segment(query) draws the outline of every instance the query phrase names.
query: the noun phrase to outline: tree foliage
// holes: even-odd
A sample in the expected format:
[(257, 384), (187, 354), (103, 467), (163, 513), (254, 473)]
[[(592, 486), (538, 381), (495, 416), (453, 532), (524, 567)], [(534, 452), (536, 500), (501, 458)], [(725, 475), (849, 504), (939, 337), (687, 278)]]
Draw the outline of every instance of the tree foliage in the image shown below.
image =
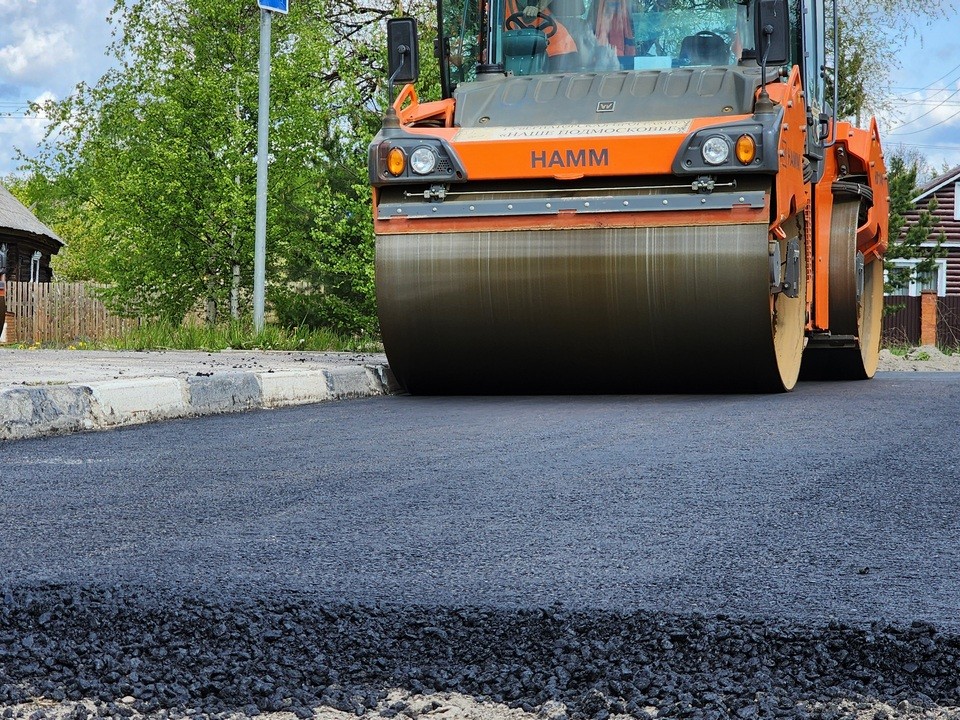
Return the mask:
[[(894, 154), (889, 157), (888, 177), (890, 197), (889, 233), (890, 241), (885, 258), (885, 268), (887, 272), (886, 291), (891, 292), (907, 286), (910, 282), (930, 276), (937, 268), (936, 260), (944, 256), (942, 245), (945, 235), (941, 229), (936, 235), (938, 221), (934, 213), (937, 207), (936, 199), (932, 197), (926, 208), (920, 211), (917, 221), (904, 231), (907, 213), (914, 209), (913, 201), (920, 192), (917, 181), (918, 175), (921, 171), (922, 159), (915, 155)], [(917, 260), (916, 266), (907, 267), (893, 263), (899, 259)], [(933, 244), (925, 246), (929, 241)]]
[[(94, 86), (81, 85), (72, 97), (44, 108), (52, 119), (44, 152), (31, 166), (32, 176), (23, 190), (69, 243), (57, 267), (59, 275), (108, 283), (107, 301), (126, 312), (177, 321), (205, 300), (209, 318), (229, 307), (232, 293), (249, 294), (251, 288), (255, 194), (259, 12), (248, 0), (141, 0), (131, 3), (118, 0), (113, 11), (116, 65)], [(268, 256), (268, 298), (285, 319), (350, 332), (369, 332), (375, 329), (372, 283), (372, 235), (363, 156), (379, 115), (384, 18), (396, 11), (394, 6), (369, 7), (350, 1), (302, 0), (291, 4), (290, 14), (273, 18)]]
[[(886, 100), (890, 97), (893, 74), (900, 66), (898, 51), (905, 42), (933, 22), (943, 21), (956, 12), (952, 4), (941, 0), (917, 0), (908, 3), (901, 0), (881, 0), (871, 3), (855, 2), (851, 0), (835, 0), (838, 4), (839, 41), (833, 60), (839, 80), (839, 116), (852, 119), (859, 125), (866, 118), (887, 108)], [(832, 12), (831, 4), (826, 2), (828, 15)], [(834, 43), (831, 37), (828, 44), (833, 47)]]

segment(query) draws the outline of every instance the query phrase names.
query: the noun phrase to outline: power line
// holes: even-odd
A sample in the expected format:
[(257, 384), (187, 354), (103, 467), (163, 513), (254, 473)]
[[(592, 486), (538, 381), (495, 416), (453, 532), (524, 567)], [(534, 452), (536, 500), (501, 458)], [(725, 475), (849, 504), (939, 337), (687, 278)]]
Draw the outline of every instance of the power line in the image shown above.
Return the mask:
[[(948, 101), (960, 93), (960, 88), (958, 88), (937, 105), (926, 112), (893, 128), (891, 132), (911, 124), (924, 117), (930, 114), (940, 107), (941, 107), (942, 103)], [(913, 134), (917, 132), (922, 132), (925, 130), (922, 129), (903, 134)], [(935, 127), (935, 125), (929, 127)], [(937, 123), (938, 125), (942, 123)]]
[[(960, 109), (958, 111), (938, 122), (925, 128), (904, 133), (900, 133), (900, 135), (904, 136), (916, 134), (920, 133), (925, 132), (946, 122), (960, 115)], [(896, 136), (899, 134), (895, 131), (891, 131), (890, 135)], [(909, 122), (902, 125), (898, 127), (902, 127), (905, 125), (910, 123)]]
[(960, 151), (960, 144), (950, 145), (925, 144), (923, 143), (913, 143), (902, 141), (897, 141), (895, 145), (900, 145), (918, 148), (942, 150), (953, 150)]
[(944, 106), (949, 107), (956, 106), (960, 106), (960, 100), (954, 101), (945, 101), (939, 102), (931, 100), (921, 101), (913, 101), (905, 99), (900, 100), (892, 99), (887, 102), (898, 105), (918, 106), (916, 105), (926, 106), (934, 104), (938, 107)]
[[(924, 91), (930, 89), (929, 86), (921, 87), (897, 86), (891, 86), (891, 89), (906, 91), (903, 95)], [(932, 90), (933, 94), (950, 91), (951, 87), (943, 87)], [(955, 82), (960, 79), (958, 78), (950, 82)]]

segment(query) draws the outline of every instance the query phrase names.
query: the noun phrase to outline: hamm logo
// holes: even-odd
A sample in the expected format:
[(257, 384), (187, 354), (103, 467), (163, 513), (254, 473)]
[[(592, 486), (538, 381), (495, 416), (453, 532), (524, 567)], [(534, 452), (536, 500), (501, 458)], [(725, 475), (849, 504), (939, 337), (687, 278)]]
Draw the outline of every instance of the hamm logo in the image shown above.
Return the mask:
[(600, 150), (591, 149), (567, 150), (563, 152), (557, 149), (551, 152), (545, 151), (531, 151), (531, 165), (532, 169), (545, 168), (605, 167), (609, 165), (609, 150), (605, 148)]

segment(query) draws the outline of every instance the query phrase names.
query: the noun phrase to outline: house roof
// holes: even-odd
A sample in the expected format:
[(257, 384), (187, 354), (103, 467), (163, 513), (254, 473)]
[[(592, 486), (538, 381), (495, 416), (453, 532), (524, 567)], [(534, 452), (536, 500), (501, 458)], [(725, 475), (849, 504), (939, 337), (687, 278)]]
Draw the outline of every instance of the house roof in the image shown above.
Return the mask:
[(65, 244), (55, 233), (37, 219), (30, 210), (21, 203), (4, 187), (0, 184), (0, 235), (5, 230), (11, 230), (21, 233), (26, 233), (54, 240), (59, 246)]
[(912, 200), (915, 203), (935, 193), (947, 184), (960, 180), (960, 166), (956, 166), (945, 173), (934, 178), (920, 189), (920, 194)]

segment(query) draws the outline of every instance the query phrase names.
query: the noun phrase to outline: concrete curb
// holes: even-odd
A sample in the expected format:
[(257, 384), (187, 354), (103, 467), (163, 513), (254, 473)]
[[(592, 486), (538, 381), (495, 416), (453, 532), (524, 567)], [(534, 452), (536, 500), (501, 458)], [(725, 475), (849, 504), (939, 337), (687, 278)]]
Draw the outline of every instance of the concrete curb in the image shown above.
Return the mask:
[(259, 408), (273, 408), (342, 399), (368, 397), (396, 393), (399, 389), (387, 365), (364, 365), (360, 366), (330, 366), (318, 370), (254, 372), (217, 372), (180, 379), (176, 377), (148, 377), (57, 385), (13, 387), (0, 390), (0, 439), (16, 439), (132, 425), (166, 419), (235, 412)]

